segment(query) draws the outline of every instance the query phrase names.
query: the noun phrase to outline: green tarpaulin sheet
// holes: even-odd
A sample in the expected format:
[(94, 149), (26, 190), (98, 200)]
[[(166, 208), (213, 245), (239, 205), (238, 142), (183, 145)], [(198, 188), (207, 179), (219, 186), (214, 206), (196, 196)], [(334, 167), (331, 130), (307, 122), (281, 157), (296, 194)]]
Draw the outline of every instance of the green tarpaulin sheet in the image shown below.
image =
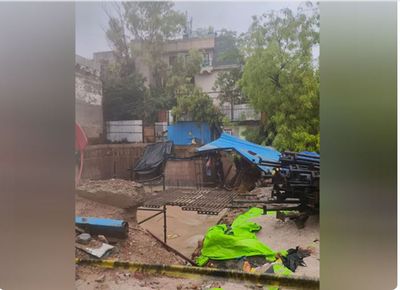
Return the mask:
[[(196, 263), (200, 266), (205, 265), (209, 259), (218, 260), (225, 260), (243, 257), (246, 256), (264, 256), (268, 261), (272, 262), (276, 260), (276, 253), (264, 244), (258, 240), (255, 233), (261, 229), (261, 226), (256, 223), (248, 221), (251, 218), (260, 216), (263, 214), (263, 210), (259, 208), (252, 208), (245, 213), (237, 217), (232, 224), (230, 228), (224, 224), (220, 224), (209, 228), (206, 234), (200, 256), (196, 259)], [(285, 255), (285, 251), (280, 253)]]

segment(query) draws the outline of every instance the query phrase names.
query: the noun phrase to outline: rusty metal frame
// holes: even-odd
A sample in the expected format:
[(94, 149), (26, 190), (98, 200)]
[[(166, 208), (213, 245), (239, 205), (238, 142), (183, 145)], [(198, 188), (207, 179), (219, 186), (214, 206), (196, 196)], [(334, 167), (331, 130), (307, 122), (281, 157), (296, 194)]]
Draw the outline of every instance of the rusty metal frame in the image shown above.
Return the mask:
[(138, 224), (141, 224), (150, 220), (161, 214), (163, 214), (163, 232), (164, 242), (166, 245), (167, 241), (167, 222), (166, 215), (167, 209), (164, 205), (162, 209), (154, 208), (146, 208), (140, 207), (136, 210), (147, 211), (153, 211), (158, 212), (138, 222)]
[(152, 199), (144, 203), (143, 207), (148, 208), (160, 208), (164, 206), (178, 206), (187, 211), (196, 211), (200, 214), (214, 215), (218, 215), (224, 208), (228, 208), (238, 194), (235, 192), (217, 189), (203, 189), (194, 190), (170, 189), (159, 193)]

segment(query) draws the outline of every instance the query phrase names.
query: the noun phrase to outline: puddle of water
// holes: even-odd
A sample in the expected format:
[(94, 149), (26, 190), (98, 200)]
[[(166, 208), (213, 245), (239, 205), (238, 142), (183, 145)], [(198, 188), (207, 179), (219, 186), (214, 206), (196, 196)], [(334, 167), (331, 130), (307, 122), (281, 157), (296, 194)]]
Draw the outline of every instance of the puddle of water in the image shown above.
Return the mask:
[[(167, 206), (167, 244), (174, 248), (189, 258), (191, 258), (192, 253), (197, 247), (198, 241), (203, 239), (204, 235), (208, 229), (210, 227), (216, 224), (223, 215), (225, 211), (222, 211), (218, 216), (214, 215), (201, 215), (191, 211), (184, 211), (179, 207)], [(150, 231), (163, 241), (163, 216), (162, 214), (140, 225)], [(138, 211), (137, 216), (139, 221), (154, 214), (156, 212), (150, 211)]]

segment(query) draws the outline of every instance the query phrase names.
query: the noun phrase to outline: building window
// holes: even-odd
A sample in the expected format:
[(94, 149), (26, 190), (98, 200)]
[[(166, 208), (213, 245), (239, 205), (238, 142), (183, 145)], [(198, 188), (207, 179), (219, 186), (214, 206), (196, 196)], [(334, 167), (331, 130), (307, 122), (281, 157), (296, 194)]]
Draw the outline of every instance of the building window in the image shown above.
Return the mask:
[(210, 57), (210, 56), (208, 52), (204, 52), (206, 53), (203, 53), (203, 61), (202, 66), (204, 67), (211, 66)]

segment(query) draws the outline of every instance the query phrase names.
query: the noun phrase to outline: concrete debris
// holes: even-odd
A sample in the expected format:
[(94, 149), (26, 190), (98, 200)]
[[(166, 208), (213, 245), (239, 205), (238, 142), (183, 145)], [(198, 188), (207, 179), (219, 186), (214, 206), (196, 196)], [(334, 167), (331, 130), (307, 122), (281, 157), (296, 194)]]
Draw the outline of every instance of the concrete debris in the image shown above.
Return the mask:
[(267, 270), (271, 265), (271, 263), (266, 263), (262, 265), (255, 268), (254, 269), (254, 273), (256, 273), (261, 274), (266, 272)]
[(101, 283), (105, 281), (105, 274), (103, 274), (99, 276), (95, 281)]
[(104, 243), (108, 244), (109, 243), (107, 239), (104, 235), (98, 235), (98, 240)]
[(77, 248), (85, 252), (98, 258), (102, 258), (114, 248), (114, 246), (108, 244), (102, 243), (102, 244), (100, 247), (96, 248), (87, 247), (76, 244), (76, 248)]
[(91, 200), (101, 203), (124, 209), (136, 208), (144, 202), (146, 196), (144, 188), (142, 184), (132, 181), (116, 179), (110, 179), (108, 180), (91, 180), (82, 182), (76, 189), (78, 195)]
[(89, 243), (91, 239), (91, 235), (87, 233), (83, 233), (79, 235), (76, 238), (76, 240), (78, 243), (86, 245), (89, 244)]

